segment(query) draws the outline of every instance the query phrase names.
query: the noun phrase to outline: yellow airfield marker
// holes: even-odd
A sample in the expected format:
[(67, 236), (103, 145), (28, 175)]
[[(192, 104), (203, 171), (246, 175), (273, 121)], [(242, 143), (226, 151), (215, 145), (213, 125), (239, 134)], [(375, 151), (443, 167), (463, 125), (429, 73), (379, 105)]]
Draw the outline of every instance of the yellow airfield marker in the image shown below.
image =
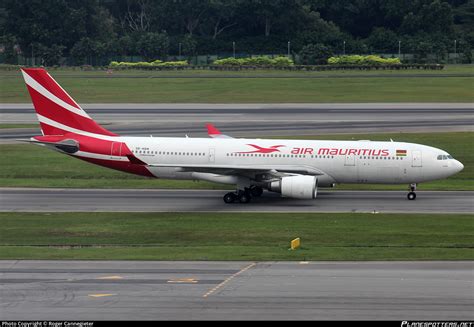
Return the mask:
[(118, 294), (111, 294), (105, 293), (107, 294), (90, 294), (87, 296), (97, 298), (101, 297), (105, 297), (117, 295)]
[(300, 247), (300, 238), (295, 238), (297, 239), (292, 240), (290, 244), (290, 249), (293, 250), (294, 250)]

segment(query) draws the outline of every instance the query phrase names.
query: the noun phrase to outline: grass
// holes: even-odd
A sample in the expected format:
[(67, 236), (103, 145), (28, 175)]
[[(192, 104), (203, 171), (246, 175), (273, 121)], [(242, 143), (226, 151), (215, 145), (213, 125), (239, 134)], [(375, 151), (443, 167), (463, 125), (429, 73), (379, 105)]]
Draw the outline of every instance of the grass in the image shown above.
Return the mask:
[[(470, 66), (457, 66), (441, 71), (432, 72), (424, 71), (399, 71), (361, 72), (357, 71), (339, 72), (282, 72), (278, 71), (234, 72), (190, 71), (164, 72), (136, 71), (125, 71), (115, 72), (112, 76), (121, 78), (93, 78), (98, 76), (107, 77), (106, 72), (94, 71), (86, 72), (70, 70), (51, 71), (61, 85), (80, 103), (119, 103), (123, 102), (150, 103), (261, 103), (348, 102), (472, 102), (474, 98), (472, 90), (474, 83), (474, 77), (413, 77), (413, 75), (448, 74), (472, 73), (474, 69)], [(24, 83), (19, 72), (4, 71), (0, 73), (0, 102), (7, 103), (30, 102)], [(236, 76), (242, 78), (211, 78), (211, 77)], [(165, 79), (155, 78), (131, 78), (136, 77), (170, 77)], [(253, 78), (257, 76), (281, 77), (283, 78)], [(410, 77), (391, 78), (395, 74)], [(313, 76), (323, 76), (326, 78), (310, 78)], [(204, 74), (210, 78), (201, 78)]]
[[(282, 214), (268, 213), (250, 214), (228, 213), (0, 213), (0, 259), (95, 259), (118, 260), (123, 259), (146, 260), (470, 260), (474, 259), (474, 244), (473, 215), (419, 214), (366, 214), (358, 213), (336, 214)], [(301, 237), (302, 247), (298, 251), (288, 251), (289, 241), (296, 237)]]
[[(227, 186), (205, 182), (152, 179), (132, 175), (93, 165), (76, 159), (38, 146), (26, 144), (6, 144), (0, 146), (1, 155), (0, 160), (0, 187), (55, 187), (88, 188), (188, 188), (211, 189), (223, 189)], [(290, 137), (284, 138), (350, 140), (355, 139), (388, 140), (392, 138), (396, 141), (404, 141), (429, 145), (437, 147), (447, 151), (465, 165), (464, 171), (444, 180), (421, 184), (420, 189), (427, 190), (474, 190), (474, 134), (469, 132), (454, 132), (452, 133), (417, 133), (363, 134), (329, 135)], [(405, 190), (407, 185), (339, 185), (337, 189), (393, 189)]]

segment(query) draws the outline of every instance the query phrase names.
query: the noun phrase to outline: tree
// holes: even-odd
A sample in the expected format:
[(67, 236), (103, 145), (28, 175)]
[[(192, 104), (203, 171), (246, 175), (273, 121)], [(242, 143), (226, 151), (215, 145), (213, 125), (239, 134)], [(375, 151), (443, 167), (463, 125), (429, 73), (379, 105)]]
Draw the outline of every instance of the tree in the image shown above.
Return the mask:
[(10, 64), (17, 64), (18, 58), (17, 60), (18, 55), (16, 47), (15, 47), (17, 43), (16, 37), (12, 35), (4, 35), (4, 36), (0, 38), (0, 44), (3, 44), (4, 50), (3, 52), (5, 63)]
[(41, 49), (48, 49), (43, 52), (51, 57), (52, 52), (58, 52), (59, 47), (67, 54), (72, 47), (83, 37), (88, 37), (105, 41), (114, 36), (114, 20), (106, 8), (100, 6), (98, 0), (71, 1), (61, 0), (34, 0), (26, 1), (4, 0), (4, 8), (8, 17), (1, 28), (5, 34), (11, 34), (15, 36), (24, 54), (31, 50), (31, 44), (38, 43), (42, 45)]
[(318, 42), (317, 44), (309, 44), (303, 47), (299, 53), (301, 60), (303, 64), (316, 64), (320, 65), (327, 64), (327, 59), (334, 55), (333, 51), (327, 46)]
[(254, 24), (255, 25), (262, 30), (265, 37), (269, 37), (274, 26), (278, 26), (281, 28), (286, 26), (290, 23), (294, 23), (298, 21), (290, 18), (294, 18), (294, 13), (302, 9), (299, 1), (295, 0), (253, 0), (248, 3), (249, 8), (252, 12), (254, 17), (255, 17)]
[(345, 37), (338, 27), (331, 22), (328, 22), (321, 18), (319, 12), (307, 10), (304, 17), (305, 28), (300, 30), (295, 39), (294, 43), (297, 48), (301, 48), (305, 45), (310, 44), (315, 44), (320, 43), (328, 45), (335, 49), (342, 44), (344, 40), (348, 40), (347, 36)]
[(190, 35), (185, 35), (181, 42), (182, 44), (182, 54), (189, 57), (195, 55), (196, 48), (197, 44), (197, 41)]
[(377, 52), (386, 53), (393, 53), (397, 51), (397, 47), (399, 38), (394, 32), (388, 29), (381, 27), (376, 27), (372, 32), (366, 41), (371, 51), (377, 53)]
[[(60, 45), (62, 56), (72, 56), (82, 63), (87, 56), (124, 55), (142, 54), (148, 58), (165, 55), (171, 39), (173, 49), (178, 49), (178, 42), (187, 43), (184, 47), (188, 54), (232, 52), (232, 42), (236, 42), (239, 52), (258, 53), (286, 53), (287, 43), (291, 40), (291, 50), (297, 53), (307, 45), (323, 44), (338, 53), (342, 53), (344, 44), (347, 53), (393, 52), (398, 50), (397, 39), (400, 39), (405, 53), (421, 52), (419, 42), (430, 43), (433, 51), (440, 58), (446, 58), (446, 52), (452, 52), (453, 43), (455, 39), (469, 48), (474, 48), (474, 0), (80, 0), (3, 0), (0, 9), (0, 26), (1, 48), (8, 52), (8, 61), (15, 61), (12, 48), (26, 56), (31, 56), (31, 45), (37, 43), (51, 50), (43, 52), (52, 58), (50, 51)], [(158, 41), (158, 51), (155, 45)]]
[(126, 35), (119, 38), (115, 41), (116, 50), (118, 54), (123, 55), (132, 55), (136, 53), (135, 42), (131, 36), (130, 35)]
[(148, 32), (150, 33), (145, 33), (140, 36), (137, 42), (136, 47), (139, 54), (144, 57), (144, 59), (148, 61), (160, 58), (163, 59), (167, 56), (169, 48), (169, 39), (167, 34), (163, 33), (158, 33)]
[(212, 39), (214, 40), (222, 33), (227, 29), (237, 24), (237, 9), (241, 3), (241, 1), (217, 0), (211, 0), (210, 3), (208, 20), (209, 24), (212, 28)]
[[(65, 46), (54, 44), (50, 46), (46, 46), (42, 44), (38, 44), (35, 48), (35, 51), (37, 50), (38, 55), (41, 59), (41, 65), (46, 66), (50, 66), (59, 65), (60, 61), (63, 56), (63, 52), (65, 48)], [(36, 56), (36, 52), (35, 53), (35, 58)]]
[(133, 32), (144, 32), (149, 30), (150, 26), (150, 19), (151, 13), (150, 11), (151, 5), (149, 0), (127, 0), (127, 7), (122, 19), (122, 26), (127, 28)]
[(403, 34), (415, 34), (420, 32), (433, 33), (439, 32), (444, 33), (450, 33), (453, 29), (453, 15), (452, 10), (448, 3), (435, 0), (430, 3), (421, 4), (426, 1), (416, 2), (422, 5), (412, 8), (416, 10), (407, 13), (402, 22), (400, 29)]
[(92, 39), (87, 37), (85, 37), (76, 43), (72, 48), (70, 52), (72, 58), (75, 60), (76, 64), (92, 64), (92, 58), (97, 58), (105, 55), (107, 51), (109, 44), (103, 43)]
[(421, 63), (426, 63), (427, 61), (428, 55), (433, 51), (433, 47), (432, 46), (429, 42), (422, 41), (418, 43), (417, 43), (414, 48), (414, 58), (416, 62)]
[(210, 0), (180, 0), (166, 1), (161, 5), (161, 10), (166, 12), (168, 16), (175, 17), (168, 23), (176, 25), (176, 21), (179, 21), (179, 26), (183, 28), (186, 33), (192, 36), (195, 32), (204, 19), (204, 15), (209, 9), (210, 4)]

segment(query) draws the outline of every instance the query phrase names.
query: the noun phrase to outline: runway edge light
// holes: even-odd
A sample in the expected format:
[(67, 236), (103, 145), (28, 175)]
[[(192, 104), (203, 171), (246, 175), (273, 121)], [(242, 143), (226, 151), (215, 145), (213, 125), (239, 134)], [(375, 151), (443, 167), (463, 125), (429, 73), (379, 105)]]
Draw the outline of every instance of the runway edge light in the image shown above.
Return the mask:
[(295, 250), (300, 247), (300, 238), (295, 238), (297, 239), (292, 240), (290, 244), (290, 248), (291, 250)]

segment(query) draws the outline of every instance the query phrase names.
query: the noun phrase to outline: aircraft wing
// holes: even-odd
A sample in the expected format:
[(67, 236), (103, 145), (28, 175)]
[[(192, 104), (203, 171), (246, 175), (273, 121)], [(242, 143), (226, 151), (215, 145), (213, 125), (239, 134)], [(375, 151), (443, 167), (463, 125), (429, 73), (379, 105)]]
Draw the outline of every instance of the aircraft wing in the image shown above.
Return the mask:
[(219, 129), (216, 128), (213, 124), (209, 123), (207, 123), (206, 126), (208, 133), (208, 135), (212, 138), (234, 138), (232, 137), (221, 133)]
[(286, 165), (282, 166), (278, 165), (213, 165), (193, 165), (171, 164), (149, 164), (148, 167), (156, 167), (177, 168), (183, 172), (196, 172), (209, 173), (223, 175), (236, 175), (249, 177), (253, 179), (268, 180), (293, 175), (311, 175), (313, 176), (324, 175), (325, 173), (319, 170), (309, 166), (300, 165), (290, 166)]

